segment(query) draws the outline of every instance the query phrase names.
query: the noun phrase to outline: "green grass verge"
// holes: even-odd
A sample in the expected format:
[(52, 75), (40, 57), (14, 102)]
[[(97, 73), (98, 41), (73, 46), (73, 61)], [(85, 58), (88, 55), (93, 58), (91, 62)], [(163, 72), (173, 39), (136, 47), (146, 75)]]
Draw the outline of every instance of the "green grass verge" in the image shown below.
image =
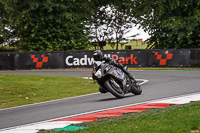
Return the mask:
[[(97, 121), (79, 124), (76, 126), (88, 127), (90, 127), (89, 128), (85, 130), (80, 130), (72, 133), (85, 133), (83, 132), (92, 133), (145, 133), (189, 133), (194, 132), (199, 133), (200, 131), (200, 102), (194, 102), (185, 105), (171, 106), (166, 108), (160, 109), (148, 109), (147, 111), (138, 113), (128, 113), (121, 116), (117, 117), (102, 118), (97, 120)], [(55, 133), (51, 131), (46, 131), (48, 132), (42, 132), (45, 133)], [(62, 131), (62, 133), (67, 133), (67, 131)]]
[(23, 105), (41, 102), (52, 100), (59, 99), (76, 96), (93, 93), (98, 92), (98, 86), (97, 84), (93, 84), (93, 81), (80, 78), (76, 78), (63, 76), (52, 76), (30, 75), (11, 75), (1, 74), (0, 77), (0, 109), (5, 108)]

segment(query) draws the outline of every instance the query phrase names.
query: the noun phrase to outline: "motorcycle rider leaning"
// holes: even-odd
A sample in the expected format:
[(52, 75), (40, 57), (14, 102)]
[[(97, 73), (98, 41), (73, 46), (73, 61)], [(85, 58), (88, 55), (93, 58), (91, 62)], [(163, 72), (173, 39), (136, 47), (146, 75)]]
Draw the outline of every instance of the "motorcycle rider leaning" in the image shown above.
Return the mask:
[(94, 56), (94, 60), (97, 61), (105, 61), (105, 62), (115, 66), (121, 69), (131, 80), (131, 82), (135, 84), (136, 87), (138, 84), (137, 82), (133, 77), (126, 69), (126, 67), (125, 67), (121, 64), (116, 62), (116, 61), (109, 57), (104, 57), (102, 51), (100, 50), (95, 50), (93, 56)]

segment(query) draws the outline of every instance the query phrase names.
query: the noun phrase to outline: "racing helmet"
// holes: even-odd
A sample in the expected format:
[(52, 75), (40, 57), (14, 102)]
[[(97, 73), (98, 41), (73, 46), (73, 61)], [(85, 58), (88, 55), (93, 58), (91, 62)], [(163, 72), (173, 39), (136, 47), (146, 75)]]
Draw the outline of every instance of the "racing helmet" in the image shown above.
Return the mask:
[(101, 61), (103, 58), (103, 54), (101, 50), (95, 50), (93, 56), (94, 56), (94, 60), (97, 61)]

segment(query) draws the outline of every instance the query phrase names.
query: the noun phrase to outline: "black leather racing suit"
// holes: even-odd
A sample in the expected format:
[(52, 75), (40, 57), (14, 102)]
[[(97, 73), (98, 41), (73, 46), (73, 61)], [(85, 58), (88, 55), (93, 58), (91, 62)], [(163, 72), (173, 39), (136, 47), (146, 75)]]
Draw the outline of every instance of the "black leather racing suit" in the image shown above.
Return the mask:
[(116, 62), (116, 61), (109, 57), (103, 57), (103, 59), (101, 60), (105, 61), (105, 62), (115, 66), (119, 68), (130, 78), (133, 83), (136, 83), (136, 81), (130, 73), (126, 70), (122, 64)]

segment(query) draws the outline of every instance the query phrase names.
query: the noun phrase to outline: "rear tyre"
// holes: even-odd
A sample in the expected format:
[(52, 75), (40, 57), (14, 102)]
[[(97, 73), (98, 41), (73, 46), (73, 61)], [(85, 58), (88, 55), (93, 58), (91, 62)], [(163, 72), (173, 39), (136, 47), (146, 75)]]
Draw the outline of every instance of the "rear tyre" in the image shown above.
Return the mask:
[(121, 92), (119, 92), (116, 90), (120, 88), (115, 87), (115, 86), (110, 80), (106, 80), (105, 83), (105, 88), (113, 95), (117, 98), (123, 98), (124, 97), (124, 93), (121, 89)]
[(142, 89), (140, 85), (136, 85), (134, 83), (131, 89), (131, 92), (136, 95), (140, 95), (142, 93)]

